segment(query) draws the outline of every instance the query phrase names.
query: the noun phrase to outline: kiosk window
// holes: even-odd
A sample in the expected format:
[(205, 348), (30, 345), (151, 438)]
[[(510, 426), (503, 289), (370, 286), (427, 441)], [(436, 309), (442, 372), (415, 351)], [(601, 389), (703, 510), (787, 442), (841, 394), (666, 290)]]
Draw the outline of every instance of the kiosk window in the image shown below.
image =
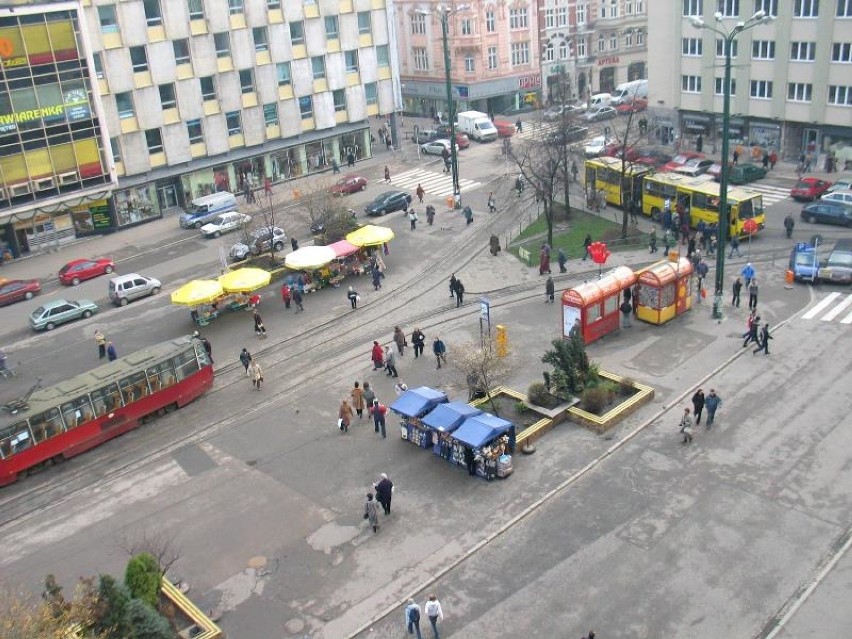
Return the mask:
[(659, 310), (659, 289), (647, 285), (639, 287), (639, 305), (648, 308)]
[(67, 429), (71, 429), (92, 420), (94, 416), (94, 411), (88, 396), (84, 396), (63, 404), (61, 408), (64, 422)]
[(140, 371), (130, 376), (120, 380), (119, 384), (125, 404), (136, 401), (149, 394), (149, 389), (145, 373)]
[(54, 408), (30, 418), (30, 424), (35, 443), (40, 443), (45, 440), (59, 434), (64, 431), (59, 409)]
[(176, 374), (178, 381), (182, 380), (191, 375), (199, 370), (199, 366), (195, 351), (194, 349), (190, 349), (183, 352), (173, 359)]
[(672, 282), (663, 286), (660, 292), (660, 308), (664, 308), (674, 305), (676, 297), (675, 282)]
[(0, 458), (6, 459), (17, 453), (30, 447), (33, 442), (29, 428), (25, 420), (0, 430)]
[(92, 401), (96, 416), (100, 416), (114, 410), (122, 405), (117, 384), (113, 383), (105, 387), (96, 390), (91, 393)]
[(604, 301), (604, 315), (608, 316), (614, 312), (618, 312), (618, 295), (613, 295), (608, 297)]
[(590, 324), (595, 321), (601, 319), (601, 303), (597, 303), (593, 305), (586, 308), (586, 325)]

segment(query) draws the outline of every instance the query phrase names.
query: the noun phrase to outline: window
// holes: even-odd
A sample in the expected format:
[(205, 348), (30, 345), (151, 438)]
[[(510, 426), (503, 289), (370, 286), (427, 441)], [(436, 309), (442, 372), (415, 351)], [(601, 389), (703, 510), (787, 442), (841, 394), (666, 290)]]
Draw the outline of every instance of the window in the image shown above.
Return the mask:
[(718, 0), (717, 5), (717, 10), (721, 13), (723, 17), (739, 17), (739, 0)]
[(117, 163), (122, 162), (122, 158), (121, 151), (120, 142), (118, 137), (111, 137), (110, 140), (110, 146), (112, 157), (113, 162)]
[(576, 5), (576, 20), (578, 25), (585, 25), (587, 21), (588, 9), (587, 4), (582, 3)]
[(544, 49), (543, 53), (544, 61), (549, 62), (553, 62), (555, 59), (555, 52), (554, 48), (551, 43)]
[(794, 11), (793, 13), (794, 17), (814, 18), (818, 16), (818, 10), (819, 0), (794, 0)]
[(632, 15), (633, 13), (633, 1), (631, 0), (625, 0), (625, 4), (624, 11), (625, 15)]
[(475, 67), (474, 56), (470, 54), (466, 54), (464, 60), (465, 72), (475, 72)]
[(701, 93), (701, 76), (683, 75), (682, 78), (682, 91), (689, 93)]
[(173, 48), (176, 65), (186, 64), (190, 63), (190, 58), (189, 43), (187, 39), (179, 39), (173, 41)]
[(490, 70), (497, 69), (498, 63), (498, 48), (495, 46), (489, 46), (487, 50), (487, 65)]
[(811, 102), (812, 90), (812, 84), (808, 83), (788, 83), (787, 99), (790, 101), (803, 102)]
[(199, 79), (203, 101), (214, 100), (216, 99), (215, 81), (213, 76), (200, 77)]
[(852, 0), (837, 0), (836, 17), (852, 17)]
[(276, 65), (276, 69), (277, 81), (279, 86), (288, 86), (292, 83), (290, 63), (288, 62), (281, 62)]
[(176, 108), (176, 97), (174, 84), (171, 83), (167, 84), (163, 84), (158, 86), (161, 106), (164, 110)]
[(239, 111), (234, 111), (226, 113), (226, 125), (229, 136), (240, 135), (242, 132), (241, 115)]
[(345, 89), (334, 90), (332, 95), (333, 99), (334, 110), (337, 112), (346, 110), (346, 100)]
[(228, 0), (229, 10), (229, 14), (232, 15), (242, 14), (244, 11), (244, 0)]
[(120, 119), (124, 119), (134, 117), (134, 105), (132, 95), (130, 92), (116, 93), (115, 98), (118, 115)]
[(610, 40), (609, 47), (612, 51), (613, 50), (617, 49), (617, 32), (611, 32), (610, 35)]
[(253, 93), (255, 90), (253, 73), (252, 69), (239, 70), (239, 75), (241, 90), (241, 94)]
[(567, 7), (562, 6), (556, 8), (556, 26), (561, 28), (568, 27), (568, 16)]
[(254, 44), (255, 52), (265, 52), (269, 50), (267, 27), (256, 27), (252, 29), (252, 33)]
[(325, 78), (326, 73), (325, 68), (325, 62), (323, 56), (316, 56), (311, 58), (312, 74), (314, 80), (321, 79)]
[(358, 64), (358, 51), (356, 50), (345, 51), (344, 53), (346, 72), (349, 73), (358, 72), (359, 69)]
[[(720, 38), (721, 39), (716, 39), (716, 57), (725, 57), (725, 40)], [(734, 40), (731, 44), (731, 59), (736, 58), (738, 53), (738, 41)]]
[(417, 35), (425, 35), (426, 31), (426, 15), (418, 13), (412, 13), (410, 19), (411, 17), (411, 33)]
[(363, 35), (367, 35), (371, 34), (371, 15), (369, 11), (362, 11), (357, 13), (358, 26), (359, 34)]
[(599, 53), (605, 51), (605, 38), (603, 34), (601, 33), (598, 37), (598, 43), (597, 47)]
[(528, 27), (528, 9), (525, 7), (521, 8), (514, 8), (509, 10), (509, 19), (510, 29), (519, 29)]
[(754, 5), (754, 12), (763, 11), (767, 15), (777, 17), (778, 15), (778, 0), (755, 0)]
[(187, 131), (190, 144), (204, 143), (202, 122), (199, 118), (194, 120), (190, 120), (186, 122)]
[[(720, 77), (715, 77), (715, 95), (721, 96), (724, 95), (723, 90), (724, 82), (724, 78)], [(736, 95), (736, 82), (734, 78), (731, 78), (730, 83), (730, 88), (729, 95), (734, 96)]]
[(551, 29), (555, 27), (555, 8), (547, 8), (545, 11), (545, 28)]
[(378, 103), (377, 92), (377, 83), (373, 82), (374, 83), (368, 83), (364, 85), (364, 89), (366, 101), (366, 105), (374, 105)]
[(813, 61), (815, 58), (815, 42), (792, 42), (791, 46), (790, 61)]
[(530, 61), (530, 55), (529, 42), (511, 43), (511, 62), (512, 66), (527, 65)]
[(564, 60), (568, 59), (570, 55), (569, 47), (567, 42), (563, 41), (559, 45), (558, 50), (559, 48), (559, 59)]
[(609, 18), (614, 18), (618, 17), (618, 0), (610, 0), (610, 3), (608, 15)]
[(264, 116), (265, 126), (270, 127), (279, 125), (279, 120), (277, 108), (277, 103), (270, 103), (263, 105), (263, 112)]
[(493, 10), (487, 10), (486, 13), (486, 32), (492, 33), (496, 31), (496, 19), (495, 14)]
[(377, 65), (380, 67), (389, 67), (389, 45), (381, 45), (376, 47), (376, 53)]
[(129, 47), (129, 50), (133, 72), (143, 72), (148, 70), (148, 62), (145, 47), (143, 46)]
[(833, 105), (848, 106), (852, 106), (852, 86), (848, 86), (830, 85), (828, 92), (828, 103)]
[(473, 33), (472, 22), (470, 18), (465, 18), (461, 20), (461, 29), (462, 35), (470, 35)]
[(429, 69), (427, 49), (420, 47), (413, 47), (412, 50), (414, 66), (415, 70), (419, 70), (424, 71)]
[(105, 34), (112, 33), (117, 33), (119, 30), (115, 9), (115, 5), (102, 5), (97, 7), (99, 21), (101, 32)]
[(300, 114), (302, 119), (308, 119), (313, 117), (312, 96), (304, 96), (299, 98), (299, 106)]
[(280, 0), (267, 0), (267, 9), (270, 10), (275, 10), (280, 9), (281, 5), (281, 4)]
[(149, 129), (145, 131), (146, 146), (150, 154), (163, 152), (163, 147), (161, 133), (159, 129)]
[(337, 16), (326, 16), (324, 19), (325, 30), (327, 39), (334, 40), (339, 38), (339, 25)]
[(685, 56), (701, 56), (703, 52), (702, 40), (699, 38), (682, 38), (682, 54)]
[(204, 18), (203, 0), (188, 0), (187, 4), (190, 20), (198, 20)]
[(231, 56), (230, 47), (229, 32), (214, 33), (214, 45), (217, 58), (223, 58)]
[(775, 41), (755, 40), (752, 43), (752, 55), (753, 59), (765, 59), (770, 60), (775, 58)]
[(750, 84), (750, 97), (758, 99), (772, 99), (772, 82), (764, 80), (753, 80)]
[(105, 76), (103, 68), (102, 59), (102, 55), (98, 52), (93, 52), (93, 59), (95, 74), (98, 79), (103, 79)]
[(646, 31), (643, 29), (638, 29), (636, 33), (637, 46), (644, 46), (646, 37)]
[(302, 21), (294, 21), (289, 23), (289, 27), (291, 39), (291, 44), (295, 45), (304, 44), (305, 41), (304, 36), (304, 26)]
[(586, 58), (588, 53), (587, 52), (587, 42), (585, 36), (577, 39), (577, 56), (580, 58)]
[(162, 15), (159, 0), (143, 0), (143, 7), (146, 19), (146, 23), (148, 27), (152, 27), (162, 25)]
[(633, 39), (634, 33), (632, 30), (628, 30), (626, 34), (625, 35), (625, 40), (624, 45), (627, 49), (627, 47), (632, 47), (633, 45)]
[(832, 62), (848, 63), (852, 62), (852, 43), (833, 43), (832, 48)]
[(645, 13), (644, 8), (644, 0), (636, 0), (635, 5), (635, 14), (639, 15)]

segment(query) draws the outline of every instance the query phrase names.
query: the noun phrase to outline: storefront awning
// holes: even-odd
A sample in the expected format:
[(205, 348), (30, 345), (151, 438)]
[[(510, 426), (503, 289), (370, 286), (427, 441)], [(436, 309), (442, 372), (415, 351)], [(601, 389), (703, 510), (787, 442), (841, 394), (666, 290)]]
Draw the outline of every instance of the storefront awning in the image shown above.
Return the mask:
[(482, 414), (481, 410), (461, 401), (455, 401), (438, 405), (422, 419), (423, 423), (433, 429), (444, 432), (452, 432), (458, 428), (467, 418)]
[(511, 422), (487, 413), (468, 418), (452, 435), (454, 439), (472, 448), (479, 448), (507, 432), (514, 426)]
[(406, 417), (421, 417), (427, 413), (439, 404), (447, 402), (448, 398), (446, 394), (440, 391), (426, 387), (421, 387), (414, 389), (410, 389), (398, 397), (389, 407), (392, 411)]

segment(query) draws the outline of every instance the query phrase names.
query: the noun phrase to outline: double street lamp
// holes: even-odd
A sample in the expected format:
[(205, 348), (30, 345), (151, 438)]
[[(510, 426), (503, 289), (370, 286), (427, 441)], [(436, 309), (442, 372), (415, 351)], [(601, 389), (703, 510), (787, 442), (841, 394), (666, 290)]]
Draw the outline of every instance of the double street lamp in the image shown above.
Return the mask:
[(739, 34), (758, 25), (772, 22), (774, 18), (761, 10), (753, 14), (748, 20), (738, 22), (732, 30), (725, 29), (722, 24), (723, 16), (719, 11), (714, 14), (716, 26), (708, 24), (699, 16), (693, 16), (690, 20), (692, 26), (698, 29), (706, 29), (723, 37), (725, 58), (723, 93), (723, 107), (720, 185), (718, 236), (717, 245), (714, 301), (713, 306), (713, 318), (720, 320), (723, 316), (722, 308), (725, 282), (724, 273), (726, 247), (730, 223), (730, 212), (727, 202), (728, 182), (730, 165), (728, 160), (729, 144), (731, 81), (731, 55), (733, 43)]

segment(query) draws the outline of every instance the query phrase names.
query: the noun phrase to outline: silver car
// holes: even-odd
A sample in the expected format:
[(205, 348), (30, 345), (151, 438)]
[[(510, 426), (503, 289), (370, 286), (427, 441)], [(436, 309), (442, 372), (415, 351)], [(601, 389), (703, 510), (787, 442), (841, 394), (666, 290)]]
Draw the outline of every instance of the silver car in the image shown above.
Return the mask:
[(72, 301), (61, 299), (57, 299), (46, 303), (38, 308), (30, 314), (30, 323), (33, 330), (53, 330), (56, 326), (81, 318), (85, 319), (91, 317), (99, 309), (94, 302), (88, 300)]

